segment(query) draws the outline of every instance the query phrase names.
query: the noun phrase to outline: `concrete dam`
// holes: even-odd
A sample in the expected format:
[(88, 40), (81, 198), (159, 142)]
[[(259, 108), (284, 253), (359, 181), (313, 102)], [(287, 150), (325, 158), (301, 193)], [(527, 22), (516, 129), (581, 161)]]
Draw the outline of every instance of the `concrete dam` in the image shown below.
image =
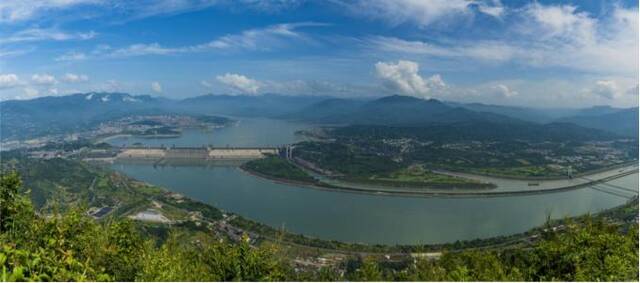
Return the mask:
[(124, 148), (116, 155), (116, 159), (121, 160), (244, 160), (259, 159), (269, 155), (278, 155), (285, 148), (271, 147), (239, 147), (217, 148), (210, 147), (192, 148), (150, 148)]

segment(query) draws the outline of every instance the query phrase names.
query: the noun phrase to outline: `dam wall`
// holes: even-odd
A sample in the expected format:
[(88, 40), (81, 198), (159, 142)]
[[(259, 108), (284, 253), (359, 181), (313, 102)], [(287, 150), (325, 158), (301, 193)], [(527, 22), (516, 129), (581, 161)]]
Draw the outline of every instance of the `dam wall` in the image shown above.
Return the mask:
[(231, 160), (258, 159), (270, 154), (277, 155), (281, 151), (277, 148), (226, 148), (204, 148), (127, 148), (123, 149), (117, 154), (116, 159), (125, 160), (153, 160), (172, 159), (195, 160)]
[(160, 159), (165, 158), (165, 150), (161, 149), (126, 149), (119, 152), (116, 156), (116, 158), (125, 159)]
[(212, 149), (208, 151), (208, 158), (211, 159), (254, 159), (261, 158), (269, 154), (277, 155), (279, 150), (274, 148), (270, 149), (266, 148), (264, 149)]

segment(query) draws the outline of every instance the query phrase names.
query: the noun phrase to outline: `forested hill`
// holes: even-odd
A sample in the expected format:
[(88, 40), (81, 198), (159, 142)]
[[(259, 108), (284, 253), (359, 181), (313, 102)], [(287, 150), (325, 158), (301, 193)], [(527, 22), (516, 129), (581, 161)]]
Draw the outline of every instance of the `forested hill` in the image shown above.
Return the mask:
[(437, 125), (417, 127), (355, 125), (332, 129), (333, 136), (340, 138), (349, 138), (356, 137), (362, 139), (376, 140), (388, 138), (416, 138), (422, 140), (427, 140), (444, 142), (465, 141), (473, 140), (480, 141), (499, 141), (516, 140), (539, 141), (575, 141), (608, 140), (619, 138), (614, 134), (599, 130), (586, 128), (567, 123), (554, 123), (546, 124), (524, 123), (513, 124), (488, 122), (469, 122), (465, 123), (456, 123), (445, 125)]
[[(568, 139), (584, 136), (596, 139), (600, 136), (638, 137), (638, 108), (623, 109), (606, 106), (600, 106), (582, 109), (542, 109), (521, 107), (490, 105), (475, 103), (466, 104), (462, 103), (445, 102), (433, 99), (426, 100), (413, 97), (395, 95), (368, 101), (351, 99), (329, 99), (311, 105), (303, 109), (281, 116), (286, 119), (318, 123), (336, 124), (405, 127), (429, 127), (435, 130), (437, 125), (454, 125), (459, 130), (474, 130), (475, 125), (484, 130), (486, 125), (497, 125), (498, 129), (485, 131), (488, 134), (510, 130), (515, 131), (512, 136), (522, 136), (521, 132), (528, 130), (553, 132), (548, 134), (542, 133), (543, 137), (558, 137), (566, 130)], [(470, 133), (469, 136), (478, 136), (478, 133)], [(592, 128), (600, 131), (590, 132)]]
[(129, 115), (156, 114), (167, 113), (166, 107), (168, 104), (167, 100), (148, 96), (134, 96), (122, 93), (88, 93), (54, 97), (44, 97), (31, 100), (7, 101), (0, 102), (0, 117), (1, 121), (0, 128), (2, 139), (19, 138), (29, 138), (49, 134), (68, 133), (82, 129), (104, 121)]
[(21, 186), (19, 175), (5, 172), (0, 178), (0, 242), (0, 280), (7, 281), (315, 281), (557, 281), (638, 281), (638, 234), (637, 223), (626, 229), (606, 223), (601, 219), (588, 218), (567, 224), (563, 230), (553, 231), (548, 229), (536, 243), (525, 249), (480, 250), (445, 253), (438, 259), (418, 258), (410, 262), (399, 262), (395, 264), (383, 264), (372, 257), (355, 257), (338, 266), (331, 266), (314, 269), (298, 269), (278, 244), (251, 246), (246, 237), (237, 244), (221, 240), (207, 233), (189, 237), (174, 229), (166, 239), (156, 242), (129, 220), (115, 219), (105, 222), (98, 222), (78, 209), (72, 209), (65, 213), (44, 217), (36, 213), (29, 200), (18, 192)]
[(313, 122), (348, 124), (383, 125), (394, 126), (423, 126), (437, 124), (446, 124), (466, 122), (487, 122), (519, 124), (524, 121), (502, 115), (488, 112), (478, 112), (459, 107), (452, 107), (438, 100), (432, 99), (427, 100), (413, 97), (393, 95), (366, 102), (347, 100), (328, 100), (317, 103), (285, 117), (292, 119)]
[(592, 114), (584, 113), (580, 115), (562, 118), (557, 121), (571, 123), (585, 127), (593, 128), (608, 131), (622, 136), (631, 137), (638, 137), (638, 130), (639, 126), (638, 121), (639, 114), (638, 107), (612, 111), (598, 112)]

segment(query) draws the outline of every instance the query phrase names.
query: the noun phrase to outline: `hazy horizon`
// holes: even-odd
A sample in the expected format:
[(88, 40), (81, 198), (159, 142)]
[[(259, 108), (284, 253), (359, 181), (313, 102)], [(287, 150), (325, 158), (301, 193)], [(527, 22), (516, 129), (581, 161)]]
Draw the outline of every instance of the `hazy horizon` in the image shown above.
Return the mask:
[[(87, 95), (92, 93), (101, 94), (124, 94), (132, 96), (147, 96), (158, 99), (165, 99), (177, 101), (206, 96), (247, 97), (276, 96), (302, 97), (317, 98), (354, 100), (371, 101), (391, 96), (400, 96), (415, 97), (403, 94), (392, 94), (376, 96), (363, 96), (365, 97), (351, 96), (342, 97), (327, 95), (301, 95), (270, 93), (265, 93), (257, 95), (240, 94), (214, 93), (207, 93), (198, 95), (182, 97), (168, 97), (156, 94), (140, 94), (121, 92), (91, 91), (89, 92), (82, 92), (57, 95), (49, 95), (30, 98), (18, 99), (12, 99), (0, 100), (0, 102), (11, 101), (22, 101), (48, 97), (59, 97), (77, 95)], [(440, 98), (430, 98), (416, 97), (415, 98), (427, 100), (434, 99), (446, 103), (455, 103), (471, 105), (472, 104), (478, 104), (490, 106), (524, 108), (546, 110), (563, 110), (576, 109), (574, 110), (603, 107), (609, 107), (623, 109), (638, 108), (638, 105), (624, 106), (619, 106), (602, 104), (586, 106), (544, 106), (514, 105), (494, 103), (470, 102), (448, 100)]]

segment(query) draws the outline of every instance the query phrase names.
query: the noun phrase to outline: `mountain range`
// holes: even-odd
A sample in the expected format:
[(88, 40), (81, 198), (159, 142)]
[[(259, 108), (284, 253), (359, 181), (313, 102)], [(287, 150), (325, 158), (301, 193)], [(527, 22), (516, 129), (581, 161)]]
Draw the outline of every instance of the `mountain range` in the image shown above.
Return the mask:
[(257, 96), (206, 95), (179, 100), (174, 100), (144, 95), (136, 96), (123, 93), (97, 93), (93, 92), (65, 96), (45, 97), (28, 100), (13, 100), (0, 102), (0, 133), (2, 140), (26, 138), (71, 132), (94, 126), (101, 122), (130, 115), (155, 114), (209, 114), (245, 117), (265, 117), (322, 124), (394, 126), (417, 127), (448, 125), (498, 124), (524, 128), (552, 123), (576, 125), (580, 129), (590, 128), (605, 131), (618, 136), (638, 137), (638, 108), (621, 109), (603, 106), (581, 109), (541, 109), (480, 104), (468, 104), (396, 95), (373, 99), (351, 99), (317, 96), (288, 96), (273, 94)]
[(452, 102), (445, 102), (433, 99), (426, 100), (413, 97), (395, 95), (368, 101), (349, 99), (330, 99), (313, 104), (301, 110), (283, 116), (283, 118), (308, 122), (321, 123), (396, 126), (423, 126), (486, 122), (498, 124), (525, 125), (532, 123), (541, 125), (550, 124), (573, 124), (581, 127), (600, 130), (620, 136), (638, 138), (638, 108), (615, 108), (608, 106), (601, 106), (579, 109), (560, 108), (545, 109), (481, 104), (477, 103), (468, 104)]

